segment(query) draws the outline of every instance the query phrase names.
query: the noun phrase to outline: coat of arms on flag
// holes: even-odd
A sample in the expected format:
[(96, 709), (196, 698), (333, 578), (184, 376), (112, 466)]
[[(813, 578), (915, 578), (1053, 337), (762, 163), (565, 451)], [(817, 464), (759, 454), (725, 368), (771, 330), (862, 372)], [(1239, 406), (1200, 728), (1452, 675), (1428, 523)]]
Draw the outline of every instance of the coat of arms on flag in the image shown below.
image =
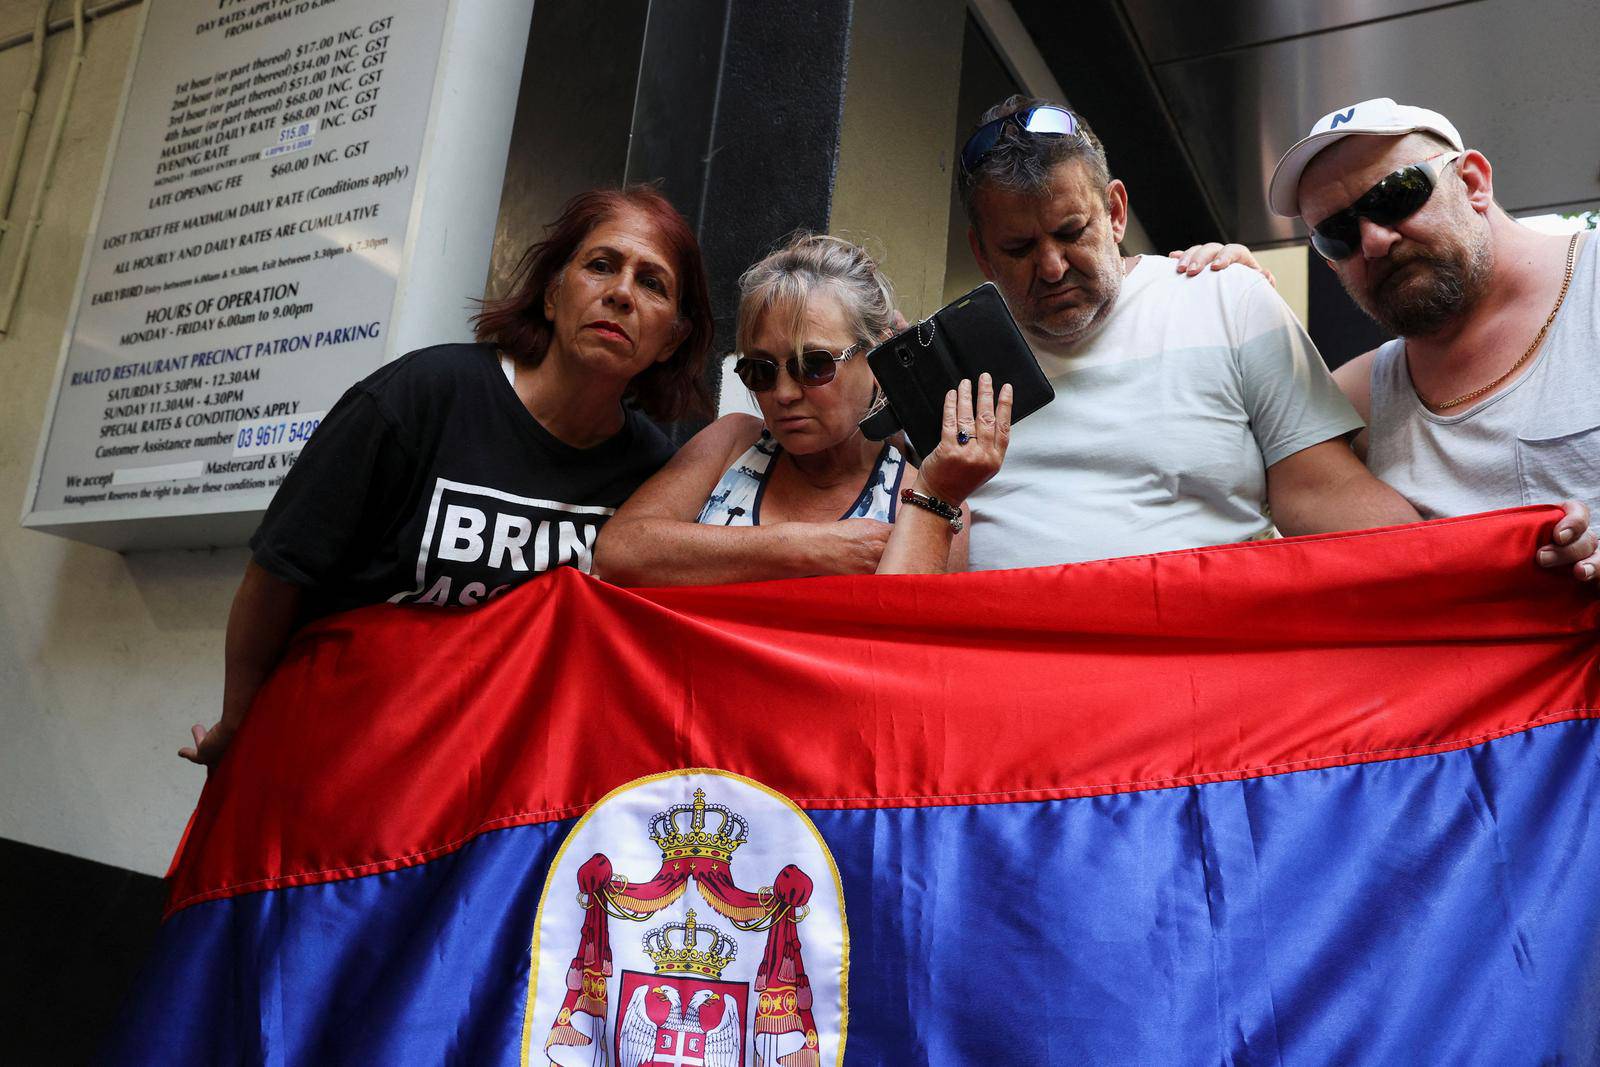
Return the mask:
[(841, 881), (827, 847), (808, 817), (793, 802), (747, 778), (718, 770), (696, 769), (650, 776), (622, 786), (598, 802), (574, 827), (551, 866), (538, 910), (523, 1036), (523, 1064), (595, 1067), (811, 1067), (842, 1060), (846, 1025), (845, 992), (848, 938)]

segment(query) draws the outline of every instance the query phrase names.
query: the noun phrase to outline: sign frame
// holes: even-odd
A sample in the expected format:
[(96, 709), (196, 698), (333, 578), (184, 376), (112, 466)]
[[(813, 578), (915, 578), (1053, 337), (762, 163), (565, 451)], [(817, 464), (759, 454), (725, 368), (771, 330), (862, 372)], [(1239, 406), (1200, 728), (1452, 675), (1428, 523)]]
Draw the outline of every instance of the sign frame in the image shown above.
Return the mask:
[[(534, 0), (482, 4), (479, 0), (448, 0), (394, 288), (380, 359), (365, 374), (415, 347), (471, 338), (464, 307), (466, 297), (481, 290), (487, 274)], [(242, 492), (166, 499), (162, 514), (116, 514), (128, 508), (112, 503), (41, 511), (37, 505), (47, 452), (56, 426), (70, 352), (79, 325), (106, 200), (122, 141), (135, 79), (143, 57), (151, 8), (162, 0), (149, 0), (142, 6), (71, 299), (20, 518), (22, 527), (120, 551), (243, 546), (258, 524), (266, 504), (240, 499)]]

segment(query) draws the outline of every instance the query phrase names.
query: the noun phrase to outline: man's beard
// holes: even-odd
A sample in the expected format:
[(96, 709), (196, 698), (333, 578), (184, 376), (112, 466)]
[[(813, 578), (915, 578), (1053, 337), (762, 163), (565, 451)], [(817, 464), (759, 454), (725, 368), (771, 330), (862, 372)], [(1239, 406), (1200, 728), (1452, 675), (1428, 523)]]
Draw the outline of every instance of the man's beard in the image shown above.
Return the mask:
[(1091, 275), (1073, 270), (1062, 280), (1061, 288), (1078, 286), (1085, 300), (1068, 309), (1036, 317), (1025, 326), (1028, 332), (1052, 346), (1068, 346), (1081, 340), (1106, 318), (1119, 292), (1122, 279), (1119, 258), (1115, 258)]
[[(1440, 256), (1417, 249), (1388, 257), (1389, 269), (1367, 291), (1359, 292), (1347, 285), (1347, 291), (1363, 310), (1390, 333), (1400, 337), (1428, 336), (1446, 325), (1473, 304), (1486, 288), (1493, 266), (1493, 252), (1485, 234), (1469, 231), (1466, 241)], [(1403, 279), (1395, 276), (1414, 264)]]

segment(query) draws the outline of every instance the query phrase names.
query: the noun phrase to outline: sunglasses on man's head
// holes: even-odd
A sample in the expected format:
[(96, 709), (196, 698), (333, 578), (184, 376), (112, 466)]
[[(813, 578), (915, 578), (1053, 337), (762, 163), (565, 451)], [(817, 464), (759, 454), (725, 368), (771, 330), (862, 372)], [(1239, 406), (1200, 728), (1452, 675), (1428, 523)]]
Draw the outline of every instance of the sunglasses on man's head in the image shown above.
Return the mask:
[(1367, 219), (1380, 226), (1391, 227), (1416, 213), (1430, 198), (1443, 167), (1459, 156), (1461, 152), (1449, 152), (1425, 161), (1397, 169), (1374, 185), (1348, 207), (1330, 216), (1311, 228), (1310, 239), (1313, 248), (1325, 259), (1336, 262), (1350, 258), (1361, 245), (1360, 219)]
[[(863, 346), (859, 342), (847, 348), (837, 356), (826, 350), (808, 350), (787, 358), (782, 364), (788, 375), (804, 388), (823, 386), (834, 380), (838, 364), (852, 359)], [(749, 390), (758, 393), (776, 388), (780, 364), (772, 359), (742, 356), (735, 363), (735, 373)]]
[(1040, 105), (992, 120), (977, 129), (967, 141), (961, 152), (960, 162), (965, 172), (972, 173), (987, 154), (996, 147), (1009, 124), (1030, 134), (1052, 136), (1080, 136), (1078, 120), (1069, 110), (1051, 105)]

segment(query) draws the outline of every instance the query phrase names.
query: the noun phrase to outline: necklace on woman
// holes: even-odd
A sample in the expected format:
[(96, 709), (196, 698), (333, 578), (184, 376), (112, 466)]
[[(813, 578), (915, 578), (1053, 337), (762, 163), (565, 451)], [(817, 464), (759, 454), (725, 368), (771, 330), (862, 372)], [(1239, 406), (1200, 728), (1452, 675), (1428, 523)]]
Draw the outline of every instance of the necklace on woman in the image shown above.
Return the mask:
[(1570, 286), (1574, 271), (1575, 254), (1580, 234), (1574, 234), (1569, 243), (1566, 259), (1564, 280), (1554, 306), (1527, 350), (1500, 376), (1486, 385), (1445, 402), (1434, 404), (1422, 398), (1426, 407), (1437, 412), (1441, 412), (1468, 402), (1489, 393), (1510, 379), (1532, 356), (1539, 348), (1561, 307)]

